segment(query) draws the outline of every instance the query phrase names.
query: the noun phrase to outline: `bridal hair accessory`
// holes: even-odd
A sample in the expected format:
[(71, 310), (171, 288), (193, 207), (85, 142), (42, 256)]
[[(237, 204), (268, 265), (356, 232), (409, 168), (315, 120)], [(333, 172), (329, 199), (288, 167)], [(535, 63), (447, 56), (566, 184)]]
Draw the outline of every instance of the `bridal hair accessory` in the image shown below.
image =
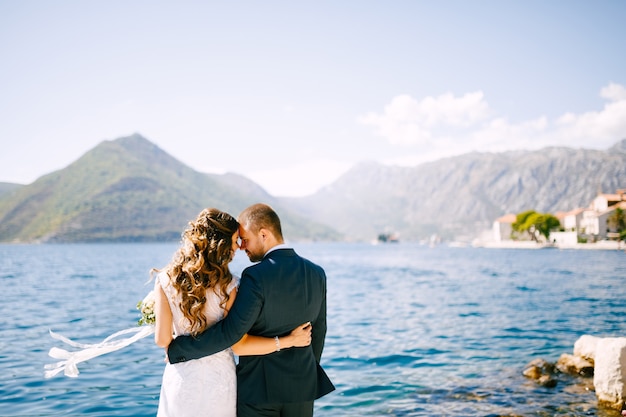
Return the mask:
[[(138, 302), (137, 307), (141, 313), (141, 317), (138, 321), (139, 327), (134, 327), (119, 331), (109, 336), (99, 343), (95, 344), (82, 344), (55, 333), (50, 330), (50, 334), (53, 339), (59, 340), (73, 347), (81, 349), (74, 351), (70, 351), (54, 347), (50, 349), (49, 356), (56, 359), (64, 359), (56, 363), (44, 365), (46, 370), (44, 374), (46, 378), (50, 378), (62, 372), (69, 377), (77, 377), (79, 373), (77, 364), (88, 360), (123, 348), (141, 339), (154, 333), (155, 314), (154, 313), (154, 294), (151, 290), (142, 301)], [(135, 333), (134, 335), (124, 338), (119, 338), (122, 336)]]

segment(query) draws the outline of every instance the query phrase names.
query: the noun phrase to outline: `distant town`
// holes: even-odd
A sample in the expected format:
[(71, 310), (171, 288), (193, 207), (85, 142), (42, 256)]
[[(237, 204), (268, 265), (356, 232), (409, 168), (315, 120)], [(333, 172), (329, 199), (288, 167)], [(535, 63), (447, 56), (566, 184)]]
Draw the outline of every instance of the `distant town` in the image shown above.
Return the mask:
[(494, 247), (540, 248), (545, 247), (591, 249), (626, 249), (626, 229), (625, 224), (626, 218), (626, 189), (618, 189), (612, 194), (599, 193), (586, 208), (578, 208), (565, 212), (558, 212), (553, 215), (560, 222), (560, 227), (550, 230), (547, 238), (540, 234), (516, 233), (516, 223), (518, 219), (518, 214), (507, 214), (494, 221), (492, 230), (493, 234), (492, 239), (477, 239), (473, 246)]

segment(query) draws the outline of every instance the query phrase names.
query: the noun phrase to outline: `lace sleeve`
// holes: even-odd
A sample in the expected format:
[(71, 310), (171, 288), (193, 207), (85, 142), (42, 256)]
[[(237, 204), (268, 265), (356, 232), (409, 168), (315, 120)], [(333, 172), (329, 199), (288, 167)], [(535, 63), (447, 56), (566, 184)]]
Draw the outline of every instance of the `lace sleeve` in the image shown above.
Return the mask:
[(168, 299), (168, 300), (172, 300), (174, 295), (175, 289), (174, 289), (169, 276), (167, 272), (163, 271), (158, 274), (155, 279), (155, 285), (158, 283), (163, 290)]
[(158, 282), (165, 294), (168, 301), (168, 303), (173, 314), (179, 308), (178, 304), (181, 300), (177, 297), (177, 293), (167, 272), (163, 271), (158, 274), (155, 279), (155, 286)]
[(227, 289), (227, 292), (230, 294), (234, 289), (239, 287), (240, 281), (240, 277), (233, 275), (232, 278), (233, 278)]

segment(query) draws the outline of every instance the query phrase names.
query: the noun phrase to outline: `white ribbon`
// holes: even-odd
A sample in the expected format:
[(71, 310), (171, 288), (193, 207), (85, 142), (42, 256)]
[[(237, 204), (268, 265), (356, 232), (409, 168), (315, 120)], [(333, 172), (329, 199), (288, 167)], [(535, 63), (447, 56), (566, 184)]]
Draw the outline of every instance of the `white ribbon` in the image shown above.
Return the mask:
[[(119, 331), (109, 336), (99, 343), (95, 344), (82, 344), (55, 333), (50, 330), (50, 334), (52, 338), (59, 340), (73, 347), (80, 348), (81, 350), (71, 352), (64, 349), (54, 347), (50, 349), (49, 356), (56, 359), (65, 359), (54, 364), (49, 364), (45, 365), (45, 377), (50, 378), (63, 371), (66, 376), (71, 377), (77, 377), (79, 373), (77, 364), (88, 360), (123, 348), (141, 339), (154, 333), (154, 325), (144, 325)], [(125, 335), (131, 333), (135, 333), (133, 336), (118, 340), (113, 340), (120, 336)]]

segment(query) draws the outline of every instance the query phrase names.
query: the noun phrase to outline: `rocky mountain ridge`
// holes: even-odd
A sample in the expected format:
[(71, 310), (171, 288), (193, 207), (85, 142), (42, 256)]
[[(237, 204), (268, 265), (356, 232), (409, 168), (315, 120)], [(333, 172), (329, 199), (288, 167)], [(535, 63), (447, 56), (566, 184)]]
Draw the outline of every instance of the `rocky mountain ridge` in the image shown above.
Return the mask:
[(398, 232), (403, 239), (412, 240), (422, 238), (434, 233), (450, 238), (466, 235), (475, 235), (488, 228), (496, 218), (502, 215), (531, 209), (543, 212), (569, 211), (579, 207), (586, 207), (599, 192), (613, 193), (617, 188), (626, 188), (626, 138), (606, 151), (557, 147), (550, 147), (535, 151), (522, 151), (498, 153), (471, 153), (411, 167), (393, 167), (370, 162), (357, 165), (334, 183), (311, 196), (289, 201), (304, 215), (331, 226), (340, 232), (357, 239), (371, 239), (384, 231)]

